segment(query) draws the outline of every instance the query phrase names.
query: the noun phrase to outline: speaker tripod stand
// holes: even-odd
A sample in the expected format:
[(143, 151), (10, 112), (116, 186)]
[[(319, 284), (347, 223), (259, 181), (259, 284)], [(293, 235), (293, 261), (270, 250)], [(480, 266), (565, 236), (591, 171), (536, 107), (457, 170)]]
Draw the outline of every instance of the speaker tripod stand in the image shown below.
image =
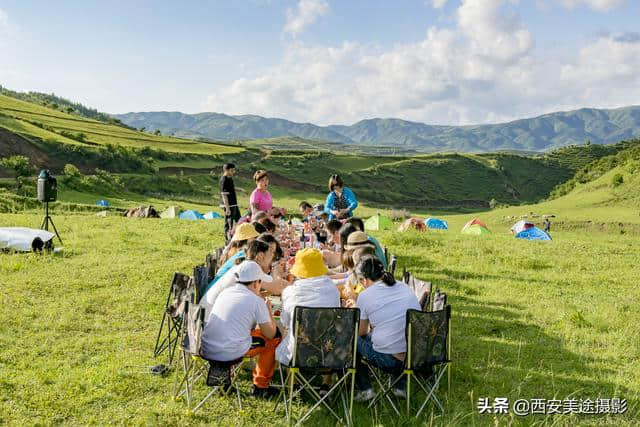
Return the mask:
[(45, 230), (48, 231), (49, 229), (49, 222), (53, 228), (53, 229), (61, 244), (63, 244), (62, 240), (59, 234), (51, 216), (49, 214), (49, 202), (44, 202), (45, 208), (45, 216), (43, 220), (42, 224), (40, 228)]

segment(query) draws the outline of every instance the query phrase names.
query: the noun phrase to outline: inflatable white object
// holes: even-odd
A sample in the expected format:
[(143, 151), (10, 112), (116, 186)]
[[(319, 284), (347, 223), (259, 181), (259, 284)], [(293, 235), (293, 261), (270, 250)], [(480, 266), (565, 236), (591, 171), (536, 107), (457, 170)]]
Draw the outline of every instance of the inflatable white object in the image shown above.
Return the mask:
[(53, 238), (56, 235), (46, 230), (17, 227), (6, 227), (4, 228), (0, 228), (0, 249), (8, 249), (25, 252), (30, 252), (35, 247), (42, 247), (37, 240), (39, 240), (44, 244)]

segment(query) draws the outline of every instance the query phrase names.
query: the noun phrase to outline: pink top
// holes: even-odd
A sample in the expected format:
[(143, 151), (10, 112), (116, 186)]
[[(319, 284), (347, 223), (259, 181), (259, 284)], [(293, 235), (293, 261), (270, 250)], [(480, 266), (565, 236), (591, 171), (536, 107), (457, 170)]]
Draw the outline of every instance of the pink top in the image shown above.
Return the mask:
[(272, 195), (267, 191), (262, 191), (257, 188), (251, 193), (250, 200), (250, 205), (257, 204), (259, 210), (269, 212), (273, 206)]

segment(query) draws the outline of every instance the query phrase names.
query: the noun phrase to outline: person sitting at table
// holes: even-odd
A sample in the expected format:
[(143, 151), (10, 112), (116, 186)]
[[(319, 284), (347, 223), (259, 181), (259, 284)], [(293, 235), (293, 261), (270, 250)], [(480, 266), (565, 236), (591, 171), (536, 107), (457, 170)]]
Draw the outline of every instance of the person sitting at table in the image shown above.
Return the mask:
[(358, 202), (352, 190), (344, 186), (344, 182), (340, 176), (335, 174), (329, 178), (328, 185), (329, 192), (325, 204), (325, 212), (329, 215), (329, 219), (345, 219), (350, 217), (353, 215), (353, 211), (358, 207)]
[[(383, 263), (385, 270), (388, 266), (388, 261), (386, 258), (385, 252), (382, 247), (378, 240), (374, 237), (368, 234), (367, 235), (368, 239), (375, 247), (376, 251), (376, 255)], [(354, 225), (359, 231), (366, 232), (364, 222), (361, 218), (353, 217), (346, 220), (345, 223), (349, 223)]]
[(236, 231), (233, 236), (230, 244), (226, 247), (220, 262), (220, 266), (217, 270), (216, 275), (208, 285), (204, 292), (206, 294), (211, 287), (234, 265), (235, 265), (238, 258), (243, 258), (245, 255), (245, 249), (249, 242), (255, 239), (259, 235), (252, 224), (249, 223), (245, 223), (238, 226)]
[(258, 358), (253, 374), (253, 387), (252, 394), (257, 397), (267, 398), (277, 394), (278, 390), (269, 386), (275, 370), (275, 350), (281, 339), (276, 337), (277, 329), (272, 313), (271, 303), (260, 297), (262, 283), (272, 283), (272, 278), (263, 272), (262, 268), (255, 261), (245, 260), (236, 272), (236, 284), (222, 292), (213, 305), (210, 316), (203, 329), (201, 352), (202, 357), (209, 361), (228, 362), (237, 360), (245, 356)]
[(345, 249), (348, 244), (348, 239), (350, 235), (354, 233), (360, 231), (352, 224), (344, 223), (339, 231), (340, 239), (340, 250), (341, 254)]
[(293, 329), (292, 331), (294, 310), (296, 306), (317, 307), (340, 307), (340, 296), (338, 290), (333, 282), (327, 275), (328, 270), (324, 263), (322, 254), (319, 250), (312, 248), (307, 248), (296, 253), (295, 262), (289, 272), (297, 278), (292, 285), (285, 288), (281, 294), (282, 305), (280, 321), (286, 330), (283, 334), (283, 339), (276, 350), (276, 357), (279, 362), (286, 365), (290, 364), (294, 346)]
[(324, 261), (331, 269), (339, 265), (340, 265), (340, 227), (342, 227), (342, 223), (336, 219), (333, 219), (326, 224), (327, 238), (325, 248), (321, 253), (324, 257)]
[[(365, 288), (358, 297), (356, 305), (360, 310), (360, 318), (359, 335), (357, 345), (358, 354), (356, 372), (356, 387), (358, 391), (355, 398), (359, 401), (366, 401), (375, 397), (375, 393), (372, 389), (367, 367), (363, 364), (362, 359), (366, 360), (368, 364), (378, 367), (396, 376), (402, 375), (407, 348), (405, 335), (406, 311), (410, 309), (420, 310), (420, 306), (416, 297), (409, 287), (402, 282), (397, 282), (391, 274), (385, 271), (381, 261), (373, 256), (364, 256), (359, 261), (354, 270), (360, 284)], [(406, 398), (406, 377), (402, 377), (394, 388), (394, 395), (401, 398)]]
[(254, 214), (259, 211), (270, 212), (273, 206), (272, 196), (268, 190), (269, 180), (267, 172), (264, 170), (257, 170), (254, 175), (253, 178), (257, 186), (251, 194), (249, 202), (251, 213)]
[[(278, 250), (279, 248), (281, 257), (282, 251), (274, 237), (269, 234), (262, 234), (257, 239), (250, 242), (245, 250), (246, 256), (242, 261), (248, 260), (256, 262), (262, 269), (264, 273), (270, 274), (273, 262), (278, 261)], [(239, 263), (230, 268), (205, 294), (199, 304), (205, 309), (205, 320), (208, 320), (212, 308), (220, 294), (225, 290), (235, 285), (236, 281), (235, 275), (239, 270), (241, 263)], [(279, 273), (279, 278), (272, 275), (273, 281), (270, 283), (262, 283), (262, 294), (267, 293), (271, 295), (280, 295), (284, 288), (290, 284), (282, 278), (282, 273)]]
[(357, 281), (353, 270), (361, 258), (367, 255), (371, 255), (375, 256), (375, 249), (370, 245), (364, 245), (355, 249), (347, 250), (342, 253), (342, 265), (346, 272), (334, 274), (330, 276), (338, 288), (340, 292), (341, 299), (343, 307), (354, 307), (358, 294), (365, 289)]
[(309, 203), (307, 201), (303, 201), (299, 203), (298, 208), (302, 216), (303, 220), (303, 222), (308, 220), (308, 219), (313, 213), (313, 206)]

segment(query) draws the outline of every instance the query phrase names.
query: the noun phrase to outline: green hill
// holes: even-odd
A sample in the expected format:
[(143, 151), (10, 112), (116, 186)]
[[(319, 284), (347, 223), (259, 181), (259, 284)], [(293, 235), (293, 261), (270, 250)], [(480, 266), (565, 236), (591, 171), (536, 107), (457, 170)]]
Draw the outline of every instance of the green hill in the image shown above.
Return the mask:
[(586, 108), (565, 112), (557, 112), (536, 117), (497, 124), (462, 126), (441, 126), (390, 118), (377, 118), (362, 120), (350, 126), (340, 125), (320, 126), (309, 123), (297, 123), (286, 120), (252, 115), (233, 116), (217, 113), (184, 114), (177, 112), (142, 112), (122, 114), (112, 116), (131, 126), (158, 129), (167, 134), (196, 138), (201, 137), (219, 140), (257, 139), (281, 137), (297, 137), (365, 147), (392, 146), (422, 152), (441, 152), (446, 151), (479, 152), (510, 150), (531, 151), (542, 151), (574, 144), (582, 144), (588, 141), (598, 144), (608, 144), (635, 137), (640, 136), (640, 105), (614, 109), (600, 109)]
[[(155, 135), (63, 112), (38, 104), (0, 95), (0, 158), (17, 154), (26, 155), (37, 168), (48, 167), (59, 175), (67, 163), (75, 165), (85, 174), (92, 175), (97, 168), (110, 173), (121, 173), (122, 189), (112, 189), (128, 194), (125, 198), (152, 197), (210, 202), (216, 193), (216, 177), (210, 175), (210, 170), (218, 170), (222, 163), (232, 161), (239, 165), (240, 177), (249, 192), (252, 186), (251, 175), (257, 169), (269, 170), (274, 191), (297, 191), (316, 201), (325, 198), (327, 176), (338, 172), (366, 205), (390, 208), (469, 210), (487, 209), (490, 205), (517, 205), (537, 202), (555, 194), (567, 193), (575, 182), (584, 181), (582, 169), (590, 162), (623, 151), (634, 144), (628, 142), (607, 146), (593, 144), (564, 148), (545, 155), (529, 156), (510, 153), (373, 156), (342, 149), (346, 145), (292, 137), (244, 141), (223, 145), (210, 142)], [(0, 170), (1, 176), (10, 177), (9, 170)], [(91, 188), (77, 188), (73, 191), (90, 192)]]
[(129, 129), (118, 125), (99, 121), (77, 116), (37, 104), (2, 95), (0, 95), (0, 126), (29, 140), (47, 141), (59, 143), (77, 145), (86, 147), (111, 144), (139, 148), (149, 147), (177, 153), (191, 153), (212, 155), (241, 152), (242, 148), (211, 143), (154, 135)]

